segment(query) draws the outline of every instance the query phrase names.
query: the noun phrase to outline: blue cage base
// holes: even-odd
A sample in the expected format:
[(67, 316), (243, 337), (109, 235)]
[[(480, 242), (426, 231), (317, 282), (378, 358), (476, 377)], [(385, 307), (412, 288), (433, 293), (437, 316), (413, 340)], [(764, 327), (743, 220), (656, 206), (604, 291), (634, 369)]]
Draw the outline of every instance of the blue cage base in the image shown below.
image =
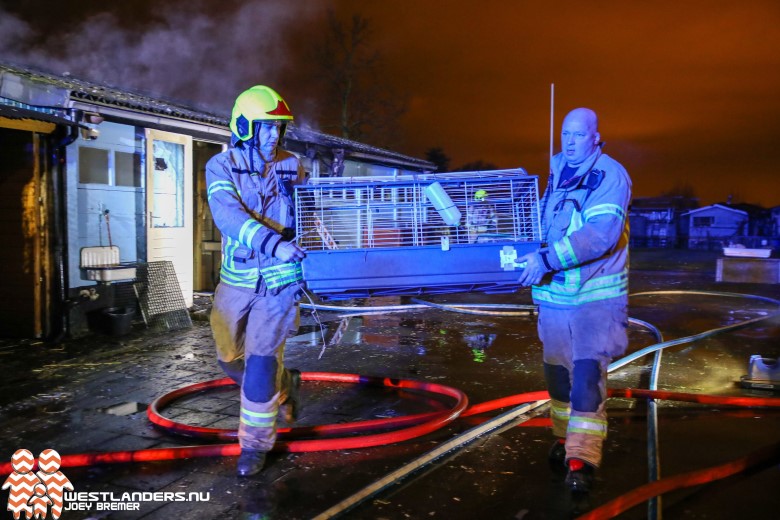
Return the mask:
[(513, 259), (537, 250), (540, 244), (536, 242), (502, 242), (491, 243), (457, 244), (447, 250), (434, 246), (316, 251), (309, 251), (302, 263), (304, 279), (309, 290), (324, 300), (334, 300), (373, 296), (441, 294), (471, 292), (500, 293), (514, 292), (519, 286), (517, 282), (522, 269)]

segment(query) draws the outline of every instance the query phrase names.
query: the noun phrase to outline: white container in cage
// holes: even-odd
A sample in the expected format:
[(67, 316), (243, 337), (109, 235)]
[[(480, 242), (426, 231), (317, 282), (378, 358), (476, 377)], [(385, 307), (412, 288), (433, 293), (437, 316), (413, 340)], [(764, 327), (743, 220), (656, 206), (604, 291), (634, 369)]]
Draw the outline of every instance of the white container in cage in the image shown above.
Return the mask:
[(326, 299), (333, 299), (394, 294), (428, 294), (475, 291), (492, 292), (509, 292), (515, 290), (521, 267), (513, 260), (538, 248), (541, 241), (538, 194), (538, 178), (519, 169), (385, 177), (318, 178), (296, 188), (297, 241), (308, 253), (302, 264), (308, 289)]

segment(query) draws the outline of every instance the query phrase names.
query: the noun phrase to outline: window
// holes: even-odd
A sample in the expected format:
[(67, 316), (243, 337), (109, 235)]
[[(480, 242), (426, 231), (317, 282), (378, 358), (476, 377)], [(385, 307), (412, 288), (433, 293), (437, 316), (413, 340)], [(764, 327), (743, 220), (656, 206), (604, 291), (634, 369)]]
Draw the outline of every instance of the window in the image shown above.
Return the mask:
[(714, 223), (714, 217), (709, 216), (707, 217), (693, 217), (693, 227), (712, 227)]
[(137, 153), (118, 151), (85, 146), (80, 146), (79, 151), (79, 182), (83, 184), (100, 184), (116, 186), (142, 187), (142, 179), (141, 156)]
[(154, 162), (153, 181), (153, 228), (184, 227), (185, 223), (184, 218), (184, 157), (185, 149), (184, 145), (155, 139), (153, 143)]
[(114, 151), (115, 165), (115, 185), (119, 186), (142, 187), (141, 176), (141, 167), (140, 154), (118, 151)]
[(109, 184), (109, 150), (87, 147), (79, 147), (79, 180), (81, 183), (104, 184)]

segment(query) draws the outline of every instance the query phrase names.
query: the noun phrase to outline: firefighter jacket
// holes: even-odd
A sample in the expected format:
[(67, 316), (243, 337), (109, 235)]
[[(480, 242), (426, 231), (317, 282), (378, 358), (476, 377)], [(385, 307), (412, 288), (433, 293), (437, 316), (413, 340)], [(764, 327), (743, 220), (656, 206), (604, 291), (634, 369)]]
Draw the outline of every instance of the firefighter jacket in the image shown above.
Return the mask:
[(563, 308), (625, 296), (628, 292), (628, 273), (627, 269), (629, 234), (628, 207), (631, 195), (631, 180), (622, 165), (599, 150), (584, 161), (576, 173), (561, 186), (556, 185), (567, 160), (562, 153), (552, 157), (549, 183), (541, 202), (542, 220), (542, 237), (546, 246), (539, 250), (547, 267), (551, 270), (538, 285), (531, 287), (534, 303)]
[(252, 290), (264, 296), (267, 290), (261, 271), (273, 272), (275, 266), (287, 265), (274, 257), (278, 245), (284, 240), (291, 240), (294, 235), (295, 219), (293, 200), (293, 185), (304, 182), (304, 172), (297, 157), (286, 151), (278, 149), (272, 163), (264, 162), (256, 148), (247, 143), (240, 144), (213, 157), (206, 165), (206, 181), (208, 193), (208, 201), (215, 224), (222, 234), (222, 262), (220, 274), (220, 282), (236, 287)]

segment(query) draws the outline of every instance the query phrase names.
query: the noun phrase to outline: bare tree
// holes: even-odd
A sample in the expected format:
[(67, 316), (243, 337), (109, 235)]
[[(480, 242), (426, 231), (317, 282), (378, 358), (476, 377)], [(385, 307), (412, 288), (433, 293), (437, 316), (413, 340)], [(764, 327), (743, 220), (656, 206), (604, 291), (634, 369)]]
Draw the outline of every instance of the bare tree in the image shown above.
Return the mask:
[(498, 166), (492, 163), (484, 161), (480, 159), (465, 164), (451, 171), (482, 171), (493, 170), (498, 169)]
[(394, 132), (400, 117), (406, 110), (406, 101), (392, 90), (383, 76), (383, 59), (371, 42), (373, 32), (369, 20), (358, 14), (352, 15), (350, 23), (346, 25), (331, 9), (328, 13), (328, 29), (322, 41), (313, 48), (315, 79), (323, 84), (326, 93), (321, 98), (337, 100), (332, 104), (326, 104), (323, 113), (323, 129), (339, 134), (343, 137), (356, 140), (366, 140), (378, 145), (388, 145), (399, 132)]
[(436, 172), (445, 172), (449, 171), (450, 156), (449, 158), (444, 151), (442, 147), (433, 147), (428, 149), (425, 153), (425, 158), (430, 162), (436, 165)]
[(678, 180), (672, 188), (662, 193), (662, 196), (669, 197), (680, 197), (684, 198), (693, 199), (697, 198), (696, 196), (695, 189), (690, 183), (686, 181), (682, 181)]

